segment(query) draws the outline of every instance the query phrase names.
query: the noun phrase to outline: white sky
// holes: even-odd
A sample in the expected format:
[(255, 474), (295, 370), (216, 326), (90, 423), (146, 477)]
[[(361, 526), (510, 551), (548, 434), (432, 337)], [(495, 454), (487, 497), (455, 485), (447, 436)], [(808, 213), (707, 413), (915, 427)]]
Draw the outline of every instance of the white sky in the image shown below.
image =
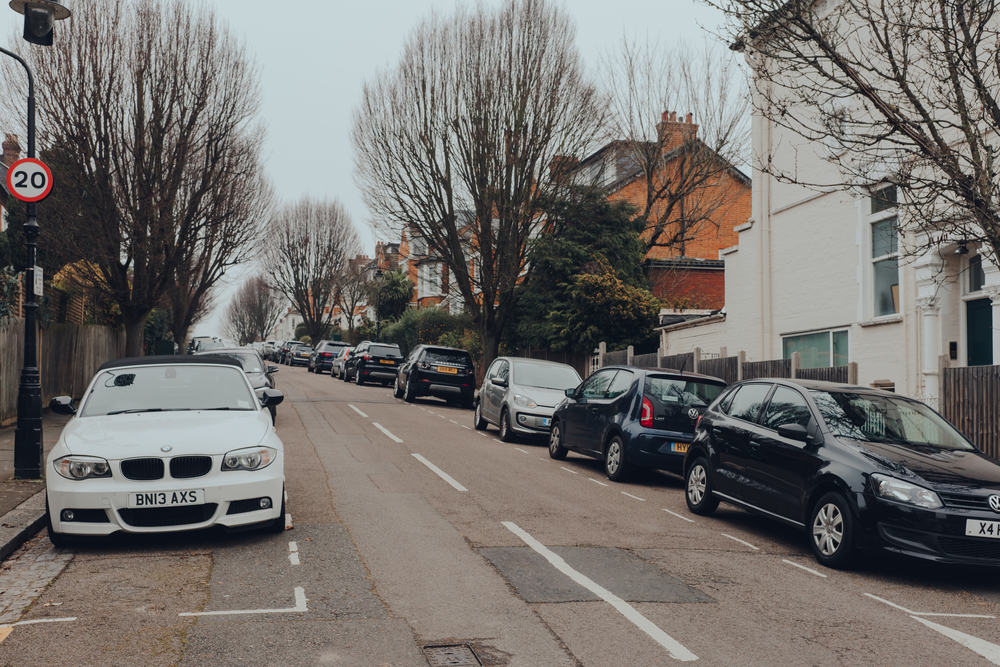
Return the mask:
[[(346, 1), (342, 0), (313, 0), (306, 2), (283, 0), (205, 0), (236, 33), (243, 36), (262, 67), (263, 117), (268, 126), (267, 169), (281, 199), (288, 202), (302, 195), (340, 199), (352, 216), (363, 240), (366, 255), (373, 255), (375, 239), (366, 225), (368, 214), (352, 179), (353, 160), (349, 137), (352, 110), (359, 97), (363, 80), (370, 78), (377, 67), (395, 63), (406, 35), (434, 9), (449, 13), (456, 5), (451, 1), (417, 0)], [(679, 39), (697, 47), (705, 36), (704, 27), (716, 30), (721, 19), (718, 13), (691, 0), (573, 0), (563, 3), (578, 24), (577, 42), (589, 67), (596, 68), (600, 54), (615, 45), (625, 33), (641, 40), (672, 42)], [(227, 276), (231, 285), (222, 288), (216, 312), (195, 327), (191, 335), (221, 335), (221, 312), (243, 274)], [(0, 3), (0, 13), (10, 24), (4, 35), (20, 29), (21, 17)], [(65, 2), (71, 9), (79, 10), (88, 0)]]

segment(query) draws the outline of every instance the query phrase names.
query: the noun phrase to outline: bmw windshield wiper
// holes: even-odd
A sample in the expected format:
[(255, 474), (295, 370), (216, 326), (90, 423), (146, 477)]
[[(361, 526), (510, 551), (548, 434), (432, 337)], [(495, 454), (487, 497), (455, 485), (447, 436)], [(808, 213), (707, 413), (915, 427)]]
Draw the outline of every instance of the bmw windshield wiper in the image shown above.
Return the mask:
[(216, 407), (214, 408), (203, 408), (199, 410), (203, 410), (208, 411), (225, 410), (229, 410), (232, 408), (228, 407)]
[(112, 415), (130, 413), (155, 412), (172, 411), (187, 411), (191, 408), (134, 408), (136, 409), (119, 410), (106, 413), (108, 415)]

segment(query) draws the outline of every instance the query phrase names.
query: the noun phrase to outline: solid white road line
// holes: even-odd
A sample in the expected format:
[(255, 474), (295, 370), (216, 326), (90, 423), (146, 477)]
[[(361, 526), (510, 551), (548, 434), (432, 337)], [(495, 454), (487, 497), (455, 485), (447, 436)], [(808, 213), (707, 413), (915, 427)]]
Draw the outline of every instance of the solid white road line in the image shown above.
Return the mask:
[(663, 509), (665, 512), (688, 522), (695, 523), (694, 520), (679, 514), (667, 509)]
[(292, 565), (300, 565), (297, 543), (294, 540), (289, 543), (289, 559)]
[(996, 617), (989, 615), (967, 614), (938, 613), (926, 612), (916, 612), (869, 593), (863, 594), (868, 597), (911, 615), (916, 616), (954, 617), (965, 618), (986, 618), (991, 619)]
[(759, 550), (759, 548), (745, 541), (732, 536), (727, 534), (719, 533), (724, 537), (725, 537), (742, 544), (754, 550)]
[(605, 483), (599, 481), (592, 478), (588, 478), (588, 480), (595, 483), (605, 487), (608, 487), (609, 485)]
[(463, 492), (467, 491), (467, 489), (446, 473), (418, 453), (414, 453), (411, 455), (421, 462), (457, 490)]
[(402, 443), (404, 441), (399, 438), (393, 434), (387, 429), (379, 424), (373, 422), (373, 425), (382, 432), (388, 437), (392, 440), (398, 443)]
[(622, 494), (637, 500), (644, 501), (646, 500), (644, 499), (643, 499), (623, 491), (622, 490)]
[(353, 404), (349, 404), (347, 405), (351, 408), (361, 416), (364, 418), (368, 418), (368, 415), (363, 412), (355, 406)]
[(910, 617), (933, 629), (968, 648), (986, 659), (993, 664), (1000, 665), (1000, 646), (993, 644), (981, 639), (947, 627), (937, 624), (915, 615)]
[(295, 587), (295, 596), (296, 606), (292, 608), (276, 609), (246, 610), (222, 611), (181, 613), (177, 614), (182, 617), (199, 616), (232, 615), (260, 614), (271, 613), (299, 613), (308, 611), (307, 604), (307, 598), (305, 597), (304, 588), (300, 587)]
[(824, 578), (828, 576), (817, 571), (786, 559), (782, 559), (782, 562), (789, 564), (806, 571), (815, 575)]
[(681, 661), (693, 661), (699, 658), (642, 615), (639, 611), (623, 600), (584, 575), (571, 568), (562, 558), (544, 546), (529, 534), (512, 522), (502, 522), (502, 524), (538, 553), (544, 557), (558, 570), (611, 605), (631, 622), (667, 650), (671, 657)]
[(570, 469), (560, 466), (560, 468), (564, 470), (573, 474), (579, 474), (579, 473)]

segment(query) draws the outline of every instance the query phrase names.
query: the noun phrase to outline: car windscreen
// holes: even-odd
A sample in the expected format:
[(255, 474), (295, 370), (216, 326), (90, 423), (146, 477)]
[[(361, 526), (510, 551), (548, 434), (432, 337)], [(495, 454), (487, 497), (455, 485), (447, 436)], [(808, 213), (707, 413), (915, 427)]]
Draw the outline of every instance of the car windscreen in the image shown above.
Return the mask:
[(446, 364), (460, 366), (472, 366), (471, 358), (468, 353), (460, 351), (428, 348), (425, 353), (424, 362), (431, 364)]
[(107, 370), (100, 373), (84, 403), (82, 417), (100, 416), (131, 412), (205, 410), (255, 410), (255, 402), (242, 372), (233, 367), (187, 364), (136, 367)]
[(906, 445), (927, 446), (950, 450), (974, 450), (973, 446), (953, 427), (924, 404), (889, 395), (841, 392), (811, 391), (812, 396), (825, 422), (835, 435), (849, 439), (868, 442)]
[(577, 387), (582, 381), (575, 369), (568, 367), (534, 363), (526, 361), (513, 361), (513, 377), (512, 382), (520, 386), (541, 388), (557, 390), (563, 390)]
[(369, 348), (368, 352), (373, 356), (388, 357), (402, 357), (399, 348), (394, 346), (372, 344)]
[(692, 433), (698, 417), (711, 402), (725, 389), (724, 385), (700, 381), (651, 375), (646, 377), (643, 393), (644, 399), (648, 400), (652, 408), (653, 428), (679, 432)]
[(244, 370), (248, 374), (259, 374), (264, 372), (259, 356), (257, 354), (233, 352), (215, 352), (212, 356), (222, 356), (232, 358), (240, 362)]

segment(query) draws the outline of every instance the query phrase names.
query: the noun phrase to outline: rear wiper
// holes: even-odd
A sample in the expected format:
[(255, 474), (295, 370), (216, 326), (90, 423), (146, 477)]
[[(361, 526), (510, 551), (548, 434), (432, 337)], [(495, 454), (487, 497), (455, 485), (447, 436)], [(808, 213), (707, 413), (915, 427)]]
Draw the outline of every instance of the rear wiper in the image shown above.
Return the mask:
[(128, 413), (157, 412), (170, 411), (184, 411), (191, 410), (188, 408), (137, 408), (135, 409), (119, 410), (106, 413), (108, 415), (112, 415)]

